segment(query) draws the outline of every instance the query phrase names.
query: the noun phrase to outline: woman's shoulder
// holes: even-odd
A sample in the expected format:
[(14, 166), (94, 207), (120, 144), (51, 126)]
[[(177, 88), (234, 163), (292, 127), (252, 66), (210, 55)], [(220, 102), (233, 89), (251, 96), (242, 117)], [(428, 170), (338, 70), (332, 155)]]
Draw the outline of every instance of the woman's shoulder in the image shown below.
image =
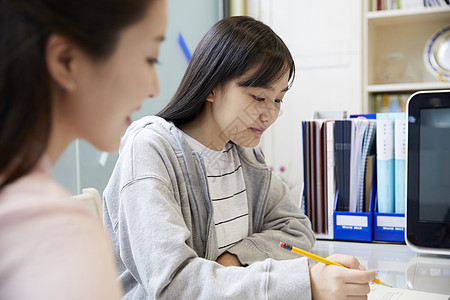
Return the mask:
[[(7, 227), (11, 229), (14, 224), (21, 226), (30, 226), (30, 230), (35, 230), (48, 223), (48, 219), (52, 219), (53, 225), (57, 222), (67, 223), (69, 221), (76, 221), (81, 220), (87, 224), (91, 216), (88, 210), (84, 208), (81, 204), (77, 203), (70, 198), (70, 193), (57, 183), (51, 175), (41, 172), (33, 172), (4, 187), (0, 194), (0, 223), (10, 223)], [(5, 228), (1, 224), (0, 228)]]
[[(102, 285), (109, 285), (111, 290), (104, 286), (101, 293), (119, 296), (120, 290), (115, 284), (115, 268), (110, 243), (107, 235), (102, 226), (101, 221), (92, 216), (87, 209), (70, 198), (70, 194), (48, 175), (39, 172), (25, 176), (7, 187), (0, 193), (0, 251), (2, 255), (0, 259), (0, 275), (8, 273), (10, 280), (6, 283), (7, 287), (16, 293), (20, 290), (32, 290), (37, 291), (37, 295), (63, 295), (67, 293), (73, 293), (81, 298), (90, 294), (94, 295), (99, 292), (89, 289), (92, 287), (100, 289)], [(26, 278), (37, 276), (31, 281), (27, 283)]]
[(179, 138), (178, 130), (173, 123), (167, 121), (162, 118), (155, 116), (146, 116), (132, 123), (122, 139), (121, 153), (127, 147), (133, 151), (143, 151), (147, 153), (150, 151), (167, 151), (174, 148), (178, 144), (177, 141)]
[(260, 146), (253, 147), (253, 148), (236, 145), (236, 150), (238, 153), (241, 160), (254, 167), (265, 169), (267, 169), (265, 158)]
[(135, 182), (137, 178), (162, 178), (168, 185), (171, 179), (178, 174), (175, 170), (180, 170), (181, 161), (186, 158), (185, 153), (188, 149), (187, 143), (181, 135), (180, 131), (174, 124), (159, 117), (152, 116), (148, 116), (134, 122), (128, 129), (122, 140), (118, 161), (106, 189), (107, 190), (113, 186), (121, 189), (125, 186), (128, 186), (131, 182)]
[[(115, 270), (110, 243), (100, 221), (94, 217), (80, 204), (71, 199), (69, 193), (52, 179), (51, 175), (37, 172), (25, 176), (7, 186), (0, 192), (0, 250), (2, 254), (0, 258), (0, 276), (5, 273), (11, 279), (4, 283), (6, 287), (1, 290), (9, 289), (13, 291), (26, 290), (36, 290), (38, 295), (59, 293), (64, 294), (63, 287), (74, 293), (90, 293), (95, 291), (81, 290), (98, 283), (102, 285), (106, 280), (110, 284), (114, 285)], [(102, 276), (108, 279), (97, 279), (88, 274), (87, 270), (94, 272), (96, 276)], [(84, 277), (89, 277), (92, 283), (84, 282)], [(36, 276), (32, 281), (27, 282), (26, 278)], [(118, 295), (119, 289), (113, 288), (114, 293)], [(68, 284), (71, 279), (76, 283)]]

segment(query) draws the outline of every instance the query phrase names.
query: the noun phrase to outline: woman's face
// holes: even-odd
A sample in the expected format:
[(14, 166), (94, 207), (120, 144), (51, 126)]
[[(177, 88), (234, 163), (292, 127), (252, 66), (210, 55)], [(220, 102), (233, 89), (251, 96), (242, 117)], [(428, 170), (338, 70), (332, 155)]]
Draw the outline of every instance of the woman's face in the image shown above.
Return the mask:
[[(237, 83), (243, 79), (238, 78), (229, 82), (224, 88), (216, 88), (213, 95), (208, 98), (208, 101), (212, 102), (212, 117), (217, 126), (218, 130), (217, 134), (221, 141), (226, 142), (231, 141), (239, 145), (246, 147), (253, 147), (259, 144), (262, 134), (269, 126), (273, 124), (278, 117), (282, 100), (288, 88), (289, 75), (287, 71), (282, 78), (269, 87), (240, 87)], [(243, 78), (249, 75), (244, 74)]]
[(155, 65), (159, 52), (159, 46), (164, 37), (166, 26), (166, 0), (151, 0), (145, 18), (126, 28), (121, 33), (116, 48), (110, 57), (103, 61), (96, 62), (86, 55), (84, 60), (79, 65), (75, 91), (67, 103), (63, 104), (62, 115), (74, 130), (77, 138), (83, 138), (102, 151), (116, 151), (119, 145), (121, 135), (131, 122), (130, 116), (133, 112), (139, 109), (143, 101), (148, 97), (156, 97), (159, 92), (159, 85)]

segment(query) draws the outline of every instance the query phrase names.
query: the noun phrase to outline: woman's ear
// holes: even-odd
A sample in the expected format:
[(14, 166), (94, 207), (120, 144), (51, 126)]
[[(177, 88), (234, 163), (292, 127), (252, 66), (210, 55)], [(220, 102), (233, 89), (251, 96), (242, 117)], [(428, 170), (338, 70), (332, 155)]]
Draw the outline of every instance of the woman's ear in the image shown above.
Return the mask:
[(71, 41), (63, 36), (58, 34), (52, 34), (47, 41), (45, 57), (46, 55), (46, 63), (49, 74), (52, 80), (62, 89), (67, 92), (74, 92), (76, 89), (76, 85), (75, 74), (77, 70), (76, 61), (76, 57), (79, 51), (75, 44)]
[(206, 100), (212, 103), (214, 102), (215, 93), (214, 89), (213, 92), (212, 90), (208, 96), (207, 96)]

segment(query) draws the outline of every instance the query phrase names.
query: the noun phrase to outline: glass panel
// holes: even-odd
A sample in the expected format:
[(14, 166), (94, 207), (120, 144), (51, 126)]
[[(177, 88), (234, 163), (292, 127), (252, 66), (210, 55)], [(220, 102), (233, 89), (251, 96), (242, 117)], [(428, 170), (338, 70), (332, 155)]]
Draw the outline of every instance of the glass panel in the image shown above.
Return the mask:
[[(208, 29), (219, 20), (219, 1), (203, 0), (192, 0), (188, 1), (168, 0), (168, 24), (165, 41), (161, 44), (159, 62), (157, 69), (160, 85), (160, 93), (157, 98), (149, 99), (143, 103), (141, 110), (133, 115), (133, 121), (144, 116), (154, 114), (161, 110), (169, 101), (176, 90), (181, 80), (187, 66), (186, 58), (178, 43), (178, 39), (180, 32), (191, 53)], [(55, 179), (74, 194), (81, 193), (81, 189), (88, 187), (94, 187), (102, 193), (108, 181), (114, 167), (118, 154), (106, 154), (99, 151), (84, 141), (75, 141), (66, 150), (54, 168)], [(78, 179), (77, 172), (77, 165), (80, 174)]]

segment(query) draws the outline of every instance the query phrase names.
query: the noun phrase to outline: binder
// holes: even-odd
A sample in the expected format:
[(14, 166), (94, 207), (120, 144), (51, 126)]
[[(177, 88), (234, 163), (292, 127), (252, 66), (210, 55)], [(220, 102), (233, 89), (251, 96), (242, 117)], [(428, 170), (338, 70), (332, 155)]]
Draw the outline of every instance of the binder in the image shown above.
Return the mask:
[[(334, 212), (334, 239), (339, 240), (362, 241), (369, 242), (373, 240), (373, 214), (372, 209), (373, 205), (374, 197), (376, 189), (374, 184), (371, 191), (371, 198), (369, 210), (368, 212), (355, 212), (341, 211), (337, 210), (338, 203), (336, 203), (336, 209)], [(338, 202), (338, 196), (339, 190), (336, 196), (336, 202)]]
[[(365, 194), (367, 194), (367, 199), (369, 198), (371, 182), (372, 182), (373, 166), (374, 152), (375, 154), (374, 146), (374, 142), (376, 130), (376, 124), (374, 120), (368, 120), (368, 126), (364, 137), (363, 148), (361, 156), (361, 166), (358, 179), (359, 187), (359, 192), (358, 199), (359, 203), (358, 207), (360, 212), (368, 211), (368, 205), (364, 205), (368, 202), (365, 198)], [(366, 178), (370, 179), (366, 182)], [(370, 169), (368, 172), (365, 170)]]
[[(373, 216), (373, 240), (377, 241), (398, 242), (405, 243), (405, 228), (406, 222), (404, 213), (380, 213), (375, 209)], [(375, 208), (377, 203), (378, 199), (376, 196), (375, 203)]]
[[(336, 171), (336, 179), (337, 189), (342, 191), (344, 190), (343, 185), (344, 187), (343, 177), (344, 179), (343, 171), (344, 167), (343, 152), (343, 121), (335, 121), (334, 131), (335, 149)], [(336, 202), (339, 202), (339, 205), (337, 205), (337, 210), (343, 211), (345, 206), (341, 203), (345, 200), (338, 201), (342, 198), (342, 194), (337, 193), (338, 196)]]
[(310, 155), (309, 138), (309, 125), (307, 121), (302, 121), (302, 129), (303, 149), (304, 183), (304, 196), (305, 194), (304, 212), (309, 218), (311, 214), (311, 205), (310, 201), (311, 197), (311, 191), (310, 172), (311, 168), (310, 164), (311, 160)]
[(358, 199), (357, 212), (369, 212), (370, 196), (370, 191), (373, 183), (376, 184), (376, 181), (372, 182), (375, 166), (374, 167), (375, 151), (376, 123), (376, 113), (371, 113), (367, 114), (350, 115), (350, 119), (357, 118), (362, 118), (366, 119), (368, 123), (367, 128), (364, 135), (360, 166), (358, 177)]
[(325, 121), (325, 127), (326, 149), (326, 189), (327, 217), (328, 217), (327, 221), (328, 235), (333, 237), (334, 225), (334, 217), (333, 219), (335, 203), (336, 186), (335, 163), (334, 135), (334, 121)]
[(317, 177), (316, 172), (317, 174), (316, 164), (317, 166), (316, 159), (316, 139), (315, 130), (316, 124), (310, 120), (309, 123), (310, 151), (310, 180), (311, 194), (310, 205), (311, 209), (310, 218), (312, 225), (313, 232), (317, 232), (317, 220), (316, 216), (317, 208), (317, 204), (316, 200), (317, 196), (317, 186), (315, 181)]
[(349, 211), (354, 212), (361, 211), (358, 210), (360, 197), (360, 188), (363, 184), (362, 179), (360, 182), (360, 175), (364, 168), (365, 160), (362, 163), (363, 146), (364, 138), (368, 125), (368, 119), (353, 119), (352, 122), (352, 130), (350, 158), (351, 158), (350, 164), (349, 203)]
[(349, 202), (350, 170), (350, 157), (351, 135), (351, 120), (335, 120), (335, 152), (336, 156), (337, 178), (337, 188), (340, 192), (338, 194), (338, 199), (337, 203), (339, 211), (349, 211)]
[(395, 213), (399, 213), (404, 214), (405, 210), (405, 203), (406, 197), (405, 192), (406, 186), (406, 158), (407, 146), (406, 137), (407, 119), (406, 113), (395, 113), (394, 135), (395, 141), (394, 151), (395, 155), (394, 159), (395, 163)]
[[(303, 204), (305, 213), (310, 219), (313, 231), (317, 234), (323, 234), (323, 238), (332, 238), (332, 234), (333, 228), (331, 227), (333, 223), (334, 199), (336, 192), (334, 181), (334, 150), (333, 135), (331, 135), (331, 144), (327, 139), (333, 132), (333, 126), (329, 127), (331, 131), (327, 135), (326, 130), (327, 124), (331, 121), (323, 120), (313, 120), (309, 121), (302, 121), (304, 176)], [(328, 173), (328, 165), (331, 161), (333, 165)], [(329, 201), (329, 192), (333, 195)], [(331, 146), (327, 151), (327, 144)], [(328, 183), (328, 177), (331, 177)]]
[(322, 217), (318, 214), (318, 210), (320, 207), (321, 202), (317, 201), (324, 192), (322, 187), (323, 183), (320, 179), (322, 174), (320, 168), (321, 164), (320, 153), (321, 142), (320, 131), (317, 122), (313, 121), (302, 121), (302, 125), (304, 160), (304, 183), (305, 209), (305, 213), (309, 218), (314, 232), (321, 232), (322, 228)]
[(377, 116), (377, 132), (376, 137), (377, 149), (377, 188), (378, 186), (377, 195), (378, 196), (377, 207), (378, 211), (384, 213), (394, 213), (394, 168), (394, 123), (393, 114), (387, 113), (379, 113)]
[[(373, 169), (374, 173), (370, 193), (370, 201), (368, 211), (364, 212), (357, 212), (339, 211), (337, 208), (339, 203), (336, 203), (336, 208), (334, 212), (334, 239), (343, 240), (360, 241), (364, 241), (368, 242), (373, 240), (373, 210), (376, 192), (376, 169)], [(339, 201), (336, 195), (336, 201)]]
[(343, 171), (344, 179), (344, 190), (345, 194), (343, 195), (345, 200), (346, 210), (347, 212), (350, 208), (350, 170), (351, 158), (352, 128), (352, 120), (344, 120), (343, 134), (344, 142), (343, 147), (343, 151), (344, 167)]
[[(371, 181), (367, 184), (370, 188), (368, 192), (369, 202), (366, 209), (361, 212), (355, 212), (341, 211), (338, 209), (338, 203), (336, 203), (336, 208), (334, 212), (334, 239), (342, 240), (361, 241), (369, 242), (373, 240), (373, 210), (377, 189), (376, 168), (374, 163), (374, 168), (367, 168), (373, 172), (370, 177)], [(339, 201), (338, 196), (336, 201)], [(370, 115), (368, 119), (371, 119)]]
[[(375, 201), (373, 229), (374, 240), (378, 241), (399, 242), (405, 243), (404, 233), (405, 235), (405, 217), (404, 210), (405, 206), (406, 160), (406, 127), (407, 125), (405, 113), (393, 113), (385, 116), (393, 120), (394, 134), (392, 138), (394, 146), (394, 176), (393, 181), (394, 197), (393, 195), (394, 206), (390, 212), (381, 211), (380, 208), (383, 208), (383, 204), (378, 206), (379, 201), (386, 198), (381, 198), (377, 194)], [(387, 170), (379, 170), (382, 172)], [(383, 191), (383, 189), (379, 189), (379, 191)]]
[(315, 168), (316, 172), (315, 176), (316, 188), (316, 194), (315, 203), (316, 211), (315, 209), (316, 217), (316, 233), (325, 233), (325, 191), (324, 176), (325, 178), (324, 169), (324, 150), (323, 125), (323, 121), (315, 120), (312, 121), (314, 125), (315, 149)]
[(374, 188), (376, 191), (376, 180), (373, 179), (376, 178), (376, 173), (375, 156), (376, 155), (372, 154), (367, 156), (366, 161), (364, 180), (363, 201), (363, 208), (362, 212), (368, 212), (370, 207), (370, 200), (371, 190), (374, 184)]

